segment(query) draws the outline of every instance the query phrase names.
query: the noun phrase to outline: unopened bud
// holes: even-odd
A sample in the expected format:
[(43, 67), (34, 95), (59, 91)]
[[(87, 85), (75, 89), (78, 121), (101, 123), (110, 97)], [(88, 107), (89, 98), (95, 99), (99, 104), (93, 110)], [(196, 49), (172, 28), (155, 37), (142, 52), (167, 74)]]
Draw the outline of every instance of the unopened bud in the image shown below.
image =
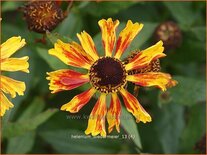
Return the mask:
[(161, 40), (163, 41), (165, 49), (174, 49), (180, 46), (182, 42), (182, 34), (180, 29), (178, 25), (175, 23), (171, 21), (166, 21), (168, 22), (161, 23), (156, 29), (154, 33), (154, 37), (156, 42), (160, 41)]

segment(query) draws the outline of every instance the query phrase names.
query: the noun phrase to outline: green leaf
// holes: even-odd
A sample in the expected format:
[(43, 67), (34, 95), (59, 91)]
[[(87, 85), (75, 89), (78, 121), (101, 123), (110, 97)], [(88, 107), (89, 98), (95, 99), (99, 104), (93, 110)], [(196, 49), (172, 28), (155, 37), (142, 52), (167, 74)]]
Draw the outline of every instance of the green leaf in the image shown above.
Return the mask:
[[(77, 130), (54, 130), (56, 131), (51, 131), (41, 132), (40, 135), (43, 139), (47, 142), (55, 149), (57, 153), (91, 153), (115, 153), (119, 151), (121, 143), (117, 140), (105, 138), (101, 138), (100, 136), (93, 137), (89, 135), (90, 136), (85, 135), (84, 133)], [(111, 142), (109, 141), (113, 141), (113, 143)]]
[[(206, 85), (205, 81), (200, 80), (196, 79), (188, 78), (187, 77), (175, 76), (174, 79), (178, 81), (178, 84), (174, 87), (168, 90), (169, 94), (170, 100), (167, 101), (169, 102), (178, 103), (176, 104), (191, 106), (198, 103), (199, 102), (205, 102), (206, 100), (206, 89), (205, 85)], [(161, 98), (160, 101), (161, 102), (162, 102)]]
[(82, 11), (86, 12), (96, 17), (107, 16), (108, 16), (118, 13), (118, 12), (127, 8), (131, 6), (137, 2), (117, 2), (113, 1), (115, 2), (92, 2), (87, 5), (85, 6), (87, 7), (82, 8)]
[(121, 125), (128, 134), (129, 138), (130, 136), (131, 138), (135, 144), (139, 149), (142, 149), (142, 146), (139, 134), (137, 127), (136, 121), (135, 121), (133, 117), (125, 108), (126, 107), (122, 107), (122, 114), (121, 118), (124, 118), (122, 119), (121, 120)]
[(44, 101), (40, 98), (36, 97), (27, 109), (22, 113), (20, 117), (17, 121), (18, 122), (20, 122), (29, 119), (27, 118), (32, 118), (37, 115), (43, 110), (45, 106)]
[(47, 30), (46, 35), (52, 44), (54, 44), (58, 41), (56, 40), (60, 40), (64, 42), (71, 42), (72, 41), (69, 37), (63, 36), (58, 33), (52, 33), (48, 31)]
[(192, 2), (163, 2), (164, 4), (168, 9), (171, 13), (174, 18), (181, 24), (183, 24), (186, 28), (190, 28), (193, 24), (194, 23), (197, 16), (197, 14), (192, 11)]
[(53, 56), (48, 54), (48, 50), (44, 48), (38, 47), (37, 46), (37, 51), (40, 57), (44, 59), (49, 65), (52, 69), (56, 70), (61, 69), (65, 69), (69, 67), (57, 58)]
[[(71, 12), (70, 12), (67, 18), (63, 20), (63, 21), (56, 30), (59, 34), (66, 36), (69, 38), (76, 39), (76, 34), (82, 31), (83, 23), (83, 21), (80, 15), (80, 14), (75, 13)], [(70, 41), (70, 39), (67, 40)]]
[(27, 132), (23, 135), (15, 137), (10, 138), (7, 145), (6, 153), (9, 154), (24, 154), (29, 152), (32, 148), (34, 144), (35, 140), (35, 132), (33, 131), (29, 131), (31, 132)]
[(205, 103), (203, 104), (198, 104), (193, 106), (189, 108), (189, 112), (187, 116), (187, 122), (186, 126), (183, 131), (183, 133), (181, 139), (181, 143), (180, 147), (181, 153), (190, 153), (195, 152), (194, 148), (196, 143), (200, 140), (203, 135), (204, 137), (204, 135), (206, 131), (206, 105)]
[(2, 136), (4, 138), (8, 138), (16, 136), (22, 135), (26, 132), (34, 130), (40, 125), (46, 121), (54, 114), (57, 112), (57, 109), (49, 109), (45, 111), (32, 118), (27, 119), (20, 122), (11, 122), (7, 123), (7, 125), (3, 127), (2, 132), (3, 133)]
[(154, 115), (152, 123), (153, 123), (156, 130), (158, 134), (158, 137), (162, 147), (164, 153), (177, 153), (179, 146), (179, 142), (182, 131), (182, 130), (184, 127), (184, 121), (183, 114), (184, 110), (182, 106), (177, 104), (172, 103), (163, 106), (161, 110), (160, 108)]
[(192, 39), (187, 38), (187, 35), (186, 38), (183, 42), (181, 47), (172, 51), (169, 51), (169, 53), (167, 57), (165, 59), (166, 63), (168, 61), (172, 63), (181, 63), (183, 65), (184, 63), (195, 62), (204, 62), (205, 60), (205, 43), (198, 41), (195, 40), (197, 39), (192, 40)]
[(15, 3), (11, 1), (6, 1), (8, 2), (3, 2), (2, 4), (1, 11), (2, 13), (8, 11), (16, 11), (18, 8), (19, 7), (23, 5), (23, 3), (21, 2), (17, 2)]
[[(19, 136), (9, 138), (8, 140), (7, 153), (20, 153), (20, 154), (29, 152), (32, 148), (34, 144), (35, 140), (35, 135), (36, 135), (34, 131), (28, 131)], [(29, 120), (27, 119), (32, 119), (33, 117), (37, 115), (42, 111), (45, 106), (45, 105), (42, 99), (38, 98), (35, 98), (34, 100), (29, 106), (22, 114), (17, 120), (16, 122), (21, 122)]]
[(104, 56), (105, 53), (103, 48), (102, 41), (102, 37), (101, 33), (99, 33), (95, 35), (93, 39), (97, 50), (99, 56)]
[(204, 43), (206, 39), (206, 34), (205, 36), (206, 32), (206, 27), (205, 26), (202, 26), (198, 27), (193, 27), (191, 30), (191, 31), (198, 40)]

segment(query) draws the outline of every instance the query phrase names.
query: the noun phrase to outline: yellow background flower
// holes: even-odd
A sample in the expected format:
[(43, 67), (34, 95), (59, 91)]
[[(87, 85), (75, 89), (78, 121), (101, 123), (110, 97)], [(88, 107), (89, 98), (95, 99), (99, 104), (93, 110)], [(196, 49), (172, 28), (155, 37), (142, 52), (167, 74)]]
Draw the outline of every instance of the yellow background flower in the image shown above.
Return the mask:
[(21, 39), (21, 37), (12, 37), (9, 39), (1, 45), (1, 56), (0, 58), (1, 66), (0, 85), (1, 83), (0, 102), (0, 112), (2, 117), (5, 113), (7, 109), (8, 110), (14, 106), (8, 99), (5, 95), (6, 94), (12, 95), (10, 96), (13, 98), (15, 98), (17, 93), (19, 95), (24, 95), (24, 90), (25, 92), (26, 87), (24, 82), (18, 81), (8, 77), (2, 75), (2, 71), (10, 71), (8, 72), (20, 71), (24, 72), (29, 73), (29, 69), (28, 71), (29, 65), (28, 61), (29, 57), (27, 56), (26, 56), (19, 58), (10, 58), (15, 52), (21, 48), (26, 44), (25, 39)]

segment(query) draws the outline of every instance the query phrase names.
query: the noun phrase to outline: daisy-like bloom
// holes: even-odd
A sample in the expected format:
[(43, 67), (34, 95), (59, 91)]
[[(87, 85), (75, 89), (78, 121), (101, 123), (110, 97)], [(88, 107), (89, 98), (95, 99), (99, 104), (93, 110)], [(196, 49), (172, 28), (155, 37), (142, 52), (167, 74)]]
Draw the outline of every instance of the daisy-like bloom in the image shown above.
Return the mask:
[[(15, 52), (21, 48), (26, 44), (25, 39), (21, 39), (21, 37), (12, 37), (2, 44), (0, 49), (1, 51), (0, 55), (1, 71), (7, 71), (11, 72), (16, 71), (22, 71), (28, 73), (29, 73), (28, 66), (29, 68), (29, 63), (27, 62), (29, 58), (30, 57), (26, 56), (19, 58), (11, 58), (9, 57), (15, 53)], [(17, 93), (19, 95), (24, 95), (25, 88), (25, 83), (20, 81), (15, 80), (11, 78), (1, 75), (0, 76), (0, 88), (1, 92), (0, 93), (0, 112), (2, 117), (5, 113), (7, 109), (8, 110), (14, 106), (8, 99), (5, 95), (6, 94), (12, 95), (10, 96), (13, 98), (15, 98)]]
[[(134, 115), (137, 122), (141, 122), (145, 123), (151, 121), (151, 117), (144, 109), (135, 97), (126, 90), (125, 87), (127, 81), (135, 83), (136, 85), (148, 87), (151, 86), (155, 86), (165, 91), (167, 87), (174, 86), (176, 83), (169, 74), (158, 72), (150, 72), (134, 74), (129, 74), (130, 71), (147, 67), (151, 62), (156, 60), (159, 58), (166, 56), (163, 52), (164, 50), (162, 41), (160, 41), (154, 45), (146, 49), (139, 52), (131, 59), (127, 63), (119, 59), (135, 37), (141, 30), (143, 28), (143, 24), (138, 23), (134, 23), (130, 20), (127, 22), (126, 27), (120, 32), (117, 42), (116, 39), (116, 29), (119, 24), (118, 20), (114, 21), (110, 18), (106, 20), (103, 19), (98, 22), (102, 33), (102, 41), (105, 52), (105, 57), (99, 57), (94, 43), (90, 35), (84, 31), (80, 34), (76, 34), (81, 44), (81, 45), (75, 42), (65, 43), (59, 40), (55, 43), (54, 48), (49, 50), (49, 54), (55, 56), (64, 62), (65, 64), (86, 69), (88, 70), (87, 74), (83, 74), (75, 71), (74, 70), (64, 69), (48, 73), (47, 79), (50, 80), (49, 89), (54, 93), (65, 90), (71, 90), (89, 82), (91, 84), (91, 88), (76, 96), (70, 101), (62, 106), (61, 110), (73, 113), (77, 113), (83, 106), (87, 104), (94, 94), (95, 92), (99, 92), (100, 96), (91, 113), (88, 122), (88, 126), (84, 134), (95, 136), (99, 134), (104, 137), (106, 136), (105, 123), (105, 117), (107, 120), (109, 134), (114, 128), (119, 132), (121, 109), (121, 103), (119, 99), (118, 94), (122, 96), (125, 105), (128, 111)], [(111, 95), (110, 107), (107, 107), (106, 102), (106, 96)]]

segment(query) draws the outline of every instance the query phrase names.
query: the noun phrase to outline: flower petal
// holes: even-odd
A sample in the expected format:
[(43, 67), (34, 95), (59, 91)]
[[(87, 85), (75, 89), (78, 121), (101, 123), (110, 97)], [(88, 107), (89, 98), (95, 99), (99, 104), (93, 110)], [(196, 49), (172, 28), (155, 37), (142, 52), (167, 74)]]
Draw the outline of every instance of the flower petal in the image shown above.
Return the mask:
[(166, 87), (169, 88), (176, 86), (178, 83), (178, 81), (174, 80), (170, 79), (172, 80), (169, 80), (168, 85), (167, 83)]
[(79, 111), (84, 105), (88, 103), (91, 98), (96, 91), (94, 88), (92, 88), (74, 97), (69, 103), (65, 104), (61, 107), (61, 110), (68, 111), (72, 113), (75, 113)]
[(141, 86), (155, 86), (159, 87), (162, 91), (165, 91), (167, 87), (171, 87), (176, 85), (178, 83), (174, 80), (172, 80), (172, 78), (170, 74), (163, 73), (159, 72), (149, 72), (147, 73), (143, 73), (131, 75), (128, 75), (126, 79), (128, 80), (126, 81), (129, 81)]
[(109, 134), (113, 129), (115, 125), (116, 127), (117, 132), (120, 132), (120, 128), (119, 127), (120, 123), (121, 107), (120, 101), (116, 93), (112, 93), (112, 96), (110, 105), (109, 109), (107, 113), (107, 120), (109, 125), (108, 128)]
[(96, 48), (94, 43), (93, 40), (89, 34), (84, 31), (80, 34), (77, 34), (77, 36), (82, 46), (86, 53), (90, 55), (93, 59), (95, 61), (100, 57), (98, 56)]
[(22, 71), (28, 73), (29, 73), (29, 69), (28, 71), (29, 65), (28, 61), (29, 57), (27, 56), (20, 58), (7, 58), (2, 60), (1, 63), (1, 70), (6, 71)]
[(104, 94), (102, 93), (99, 99), (95, 105), (89, 117), (88, 124), (88, 126), (86, 130), (85, 129), (85, 134), (88, 135), (88, 134), (92, 134), (92, 136), (95, 136), (99, 134), (103, 137), (106, 137), (105, 124), (105, 116), (107, 111), (106, 102), (106, 94)]
[(5, 76), (2, 76), (1, 74), (1, 82), (0, 80), (1, 84), (1, 90), (2, 90), (6, 93), (11, 95), (12, 98), (16, 97), (16, 92), (19, 95), (24, 95), (24, 92), (26, 88), (25, 83), (23, 82), (12, 79)]
[(84, 52), (81, 46), (74, 42), (70, 43), (63, 43), (62, 41), (58, 40), (55, 44), (54, 48), (49, 50), (49, 54), (56, 56), (58, 58), (66, 64), (69, 65), (77, 67), (89, 69), (91, 65), (93, 62), (88, 56), (87, 58), (85, 53), (84, 55)]
[(5, 113), (7, 109), (8, 110), (14, 106), (3, 93), (1, 90), (0, 95), (0, 104), (1, 102), (0, 107), (0, 113), (2, 117)]
[(150, 122), (151, 122), (151, 117), (144, 109), (135, 97), (123, 88), (123, 89), (120, 90), (122, 96), (126, 107), (128, 111), (132, 113), (135, 117), (136, 118), (136, 122), (138, 122), (142, 121), (143, 123)]
[(103, 46), (105, 50), (105, 56), (111, 56), (113, 51), (114, 46), (116, 41), (116, 28), (118, 27), (119, 23), (119, 22), (117, 19), (114, 23), (111, 18), (110, 18), (106, 20), (104, 19), (100, 20), (98, 23), (101, 29), (102, 33), (102, 40)]
[(166, 56), (163, 52), (164, 50), (163, 43), (164, 42), (160, 41), (159, 42), (152, 46), (140, 52), (131, 60), (130, 61), (127, 65), (126, 63), (126, 68), (127, 72), (129, 70), (142, 68), (148, 65), (149, 65), (150, 62), (159, 58)]
[(63, 70), (59, 70), (52, 72), (46, 74), (50, 75), (47, 77), (47, 80), (50, 80), (49, 86), (50, 85), (49, 89), (53, 91), (50, 93), (54, 93), (65, 90), (70, 90), (80, 86), (89, 81), (89, 77), (88, 74), (84, 75), (78, 72), (72, 70), (66, 69), (61, 69)]
[(119, 59), (123, 53), (135, 37), (141, 30), (143, 28), (143, 24), (141, 24), (137, 23), (137, 22), (133, 24), (131, 20), (128, 20), (128, 21), (125, 28), (120, 32), (119, 37), (117, 41), (115, 54), (115, 58)]
[(21, 39), (20, 35), (19, 37), (12, 37), (10, 38), (5, 42), (1, 45), (1, 56), (0, 58), (3, 59), (8, 58), (13, 54), (19, 49), (23, 47), (26, 44), (25, 39)]

